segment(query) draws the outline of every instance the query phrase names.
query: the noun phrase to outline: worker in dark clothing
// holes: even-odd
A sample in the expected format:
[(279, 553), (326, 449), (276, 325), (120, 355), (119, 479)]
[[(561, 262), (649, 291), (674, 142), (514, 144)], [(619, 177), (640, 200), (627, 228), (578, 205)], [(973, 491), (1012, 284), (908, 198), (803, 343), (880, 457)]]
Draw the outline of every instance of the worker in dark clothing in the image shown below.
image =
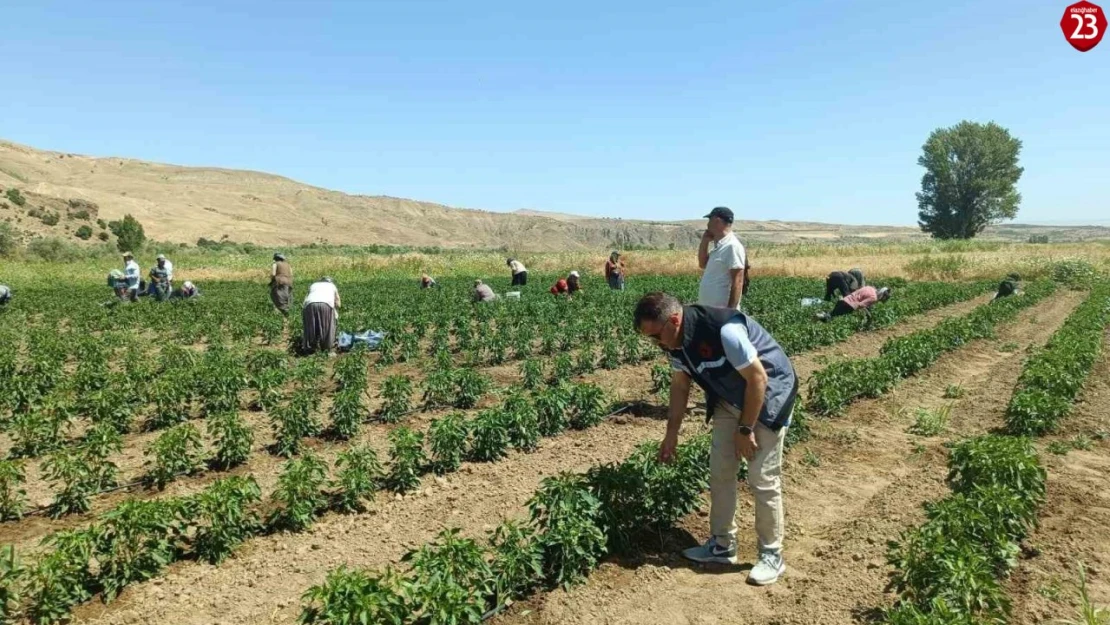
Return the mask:
[(1020, 276), (1016, 273), (1010, 273), (1000, 284), (998, 290), (992, 299), (992, 301), (1015, 295), (1021, 295), (1020, 284)]
[(861, 270), (857, 268), (853, 268), (847, 272), (835, 271), (829, 274), (826, 279), (826, 288), (825, 301), (833, 301), (835, 293), (838, 297), (845, 297), (865, 285), (864, 278)]

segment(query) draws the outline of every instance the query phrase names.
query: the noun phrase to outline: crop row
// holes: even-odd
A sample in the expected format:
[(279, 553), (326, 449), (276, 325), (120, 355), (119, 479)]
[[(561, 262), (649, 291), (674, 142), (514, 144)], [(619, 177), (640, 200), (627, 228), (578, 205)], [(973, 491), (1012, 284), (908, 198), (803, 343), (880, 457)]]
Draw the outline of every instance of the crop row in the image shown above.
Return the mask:
[(670, 527), (696, 507), (701, 492), (708, 486), (706, 470), (710, 438), (704, 434), (681, 445), (674, 463), (665, 466), (656, 461), (657, 443), (644, 443), (623, 463), (597, 466), (584, 474), (564, 473), (546, 479), (528, 503), (528, 521), (506, 520), (483, 541), (463, 537), (458, 529), (445, 530), (436, 540), (406, 554), (403, 560), (410, 566), (403, 573), (390, 567), (381, 573), (341, 567), (329, 573), (325, 582), (306, 591), (301, 622), (328, 625), (364, 623), (438, 623), (476, 624), (488, 613), (540, 587), (567, 586), (581, 581), (608, 554), (628, 549), (639, 539)]
[(1110, 284), (1102, 282), (1095, 285), (1085, 302), (1077, 307), (1042, 349), (1026, 361), (1018, 386), (1008, 406), (1006, 415), (1008, 431), (1018, 435), (1042, 435), (1055, 429), (1059, 421), (1069, 413), (1076, 398), (1101, 352), (1104, 330), (1110, 322)]
[(828, 366), (814, 374), (808, 390), (808, 405), (814, 413), (822, 415), (836, 414), (857, 398), (879, 396), (890, 390), (899, 380), (914, 374), (935, 362), (942, 354), (957, 349), (972, 340), (992, 337), (996, 324), (1013, 317), (1021, 310), (1034, 304), (1054, 291), (1055, 287), (1051, 282), (1032, 283), (1023, 296), (1006, 298), (982, 305), (962, 317), (948, 319), (933, 327), (888, 340), (877, 357), (841, 360)]
[(1031, 442), (1027, 438), (987, 435), (959, 442), (950, 453), (948, 481), (953, 493), (945, 498), (925, 505), (927, 521), (919, 527), (905, 531), (890, 547), (887, 560), (895, 567), (890, 586), (898, 593), (899, 601), (886, 615), (886, 622), (892, 625), (974, 625), (989, 622), (1004, 622), (1010, 606), (1001, 581), (1016, 565), (1021, 541), (1036, 524), (1037, 511), (1044, 501), (1046, 474)]
[[(349, 448), (338, 455), (333, 479), (329, 480), (327, 463), (310, 451), (286, 463), (267, 505), (260, 507), (261, 491), (252, 477), (223, 478), (196, 496), (150, 500), (128, 500), (100, 516), (90, 527), (52, 534), (43, 541), (50, 549), (26, 569), (16, 566), (0, 580), (0, 596), (10, 598), (0, 616), (9, 617), (19, 611), (35, 623), (51, 623), (66, 619), (72, 607), (100, 593), (105, 602), (111, 601), (126, 585), (158, 576), (171, 561), (192, 557), (218, 564), (246, 539), (266, 531), (304, 531), (327, 509), (348, 512), (361, 511), (381, 487), (401, 493), (416, 489), (423, 474), (432, 471), (442, 474), (457, 470), (464, 459), (482, 462), (498, 461), (512, 448), (527, 452), (537, 448), (540, 437), (556, 435), (568, 427), (583, 429), (599, 424), (606, 416), (605, 394), (596, 386), (585, 384), (572, 388), (564, 386), (549, 389), (546, 398), (511, 395), (500, 408), (486, 410), (469, 420), (460, 412), (433, 421), (427, 436), (402, 426), (390, 431), (390, 463), (385, 469), (373, 450), (362, 445)], [(4, 552), (14, 564), (14, 552)]]

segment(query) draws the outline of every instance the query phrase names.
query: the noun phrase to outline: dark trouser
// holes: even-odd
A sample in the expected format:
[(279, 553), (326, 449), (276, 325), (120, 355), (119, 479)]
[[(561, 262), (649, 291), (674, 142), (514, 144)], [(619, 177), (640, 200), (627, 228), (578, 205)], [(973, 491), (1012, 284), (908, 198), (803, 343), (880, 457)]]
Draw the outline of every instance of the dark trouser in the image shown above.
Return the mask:
[(612, 290), (624, 290), (624, 280), (623, 275), (619, 274), (613, 274), (608, 277), (608, 284)]
[(831, 272), (826, 279), (826, 288), (825, 301), (832, 301), (834, 294), (839, 293), (838, 297), (843, 297), (854, 291), (854, 279), (850, 276), (842, 272)]
[(324, 303), (312, 303), (304, 307), (302, 312), (303, 330), (302, 350), (306, 353), (313, 353), (317, 351), (329, 351), (334, 347), (336, 334), (335, 313), (332, 307)]
[(511, 286), (526, 286), (527, 282), (527, 271), (522, 271), (512, 276)]
[(830, 318), (834, 318), (840, 316), (851, 314), (856, 311), (844, 301), (840, 299), (829, 314)]
[(284, 314), (288, 315), (291, 299), (291, 285), (272, 284), (271, 287), (271, 299), (273, 304), (278, 310)]

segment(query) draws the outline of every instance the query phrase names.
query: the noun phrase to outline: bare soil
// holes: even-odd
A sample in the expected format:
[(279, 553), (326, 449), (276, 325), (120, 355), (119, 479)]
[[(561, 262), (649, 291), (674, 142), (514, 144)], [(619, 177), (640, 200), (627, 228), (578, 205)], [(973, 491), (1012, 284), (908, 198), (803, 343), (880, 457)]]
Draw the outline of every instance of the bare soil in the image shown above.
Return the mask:
[[(540, 595), (497, 618), (500, 624), (663, 624), (770, 623), (799, 625), (873, 622), (878, 609), (894, 600), (885, 590), (890, 568), (885, 564), (886, 543), (922, 520), (921, 503), (946, 495), (944, 443), (1001, 426), (1005, 406), (1021, 371), (1025, 349), (1043, 343), (1082, 299), (1081, 293), (1065, 293), (1020, 313), (1016, 320), (999, 328), (997, 339), (978, 341), (945, 356), (920, 375), (904, 381), (888, 396), (854, 404), (842, 418), (821, 421), (813, 439), (790, 452), (785, 473), (788, 574), (776, 585), (760, 589), (745, 583), (750, 563), (734, 567), (699, 566), (686, 563), (676, 552), (705, 540), (707, 507), (683, 520), (658, 552), (607, 562), (582, 587)], [(907, 409), (932, 408), (951, 404), (951, 421), (944, 435), (927, 438), (907, 433), (914, 419)], [(750, 494), (741, 486), (740, 528), (750, 528), (754, 522)], [(948, 384), (961, 384), (965, 393), (960, 399), (946, 400), (942, 396)], [(741, 559), (752, 558), (754, 549), (741, 535)], [(1019, 349), (998, 349), (1013, 342)]]
[[(340, 564), (378, 568), (398, 562), (407, 549), (423, 544), (445, 527), (460, 527), (466, 535), (481, 536), (507, 516), (525, 516), (525, 503), (544, 477), (563, 471), (582, 471), (595, 464), (623, 459), (639, 443), (661, 437), (663, 410), (653, 410), (649, 416), (618, 416), (593, 429), (544, 440), (535, 454), (515, 454), (494, 464), (466, 464), (461, 471), (443, 478), (427, 476), (416, 493), (401, 498), (383, 492), (369, 513), (352, 515), (327, 514), (309, 532), (258, 537), (245, 545), (231, 559), (216, 567), (192, 561), (174, 564), (162, 578), (128, 588), (109, 606), (94, 602), (79, 608), (75, 614), (79, 622), (123, 625), (145, 623), (194, 625), (218, 623), (293, 623), (299, 612), (299, 596), (310, 586), (322, 581), (327, 571)], [(962, 303), (917, 317), (897, 327), (854, 337), (851, 346), (835, 346), (795, 358), (797, 369), (806, 376), (823, 363), (842, 354), (874, 354), (887, 338), (932, 324), (970, 309), (975, 303)], [(596, 374), (628, 398), (642, 394), (648, 379), (646, 366)], [(266, 459), (267, 466), (255, 469), (254, 458), (249, 470), (262, 482), (264, 493), (275, 482), (278, 462)], [(700, 418), (688, 418), (687, 430), (701, 429)], [(381, 432), (367, 436), (380, 439)]]

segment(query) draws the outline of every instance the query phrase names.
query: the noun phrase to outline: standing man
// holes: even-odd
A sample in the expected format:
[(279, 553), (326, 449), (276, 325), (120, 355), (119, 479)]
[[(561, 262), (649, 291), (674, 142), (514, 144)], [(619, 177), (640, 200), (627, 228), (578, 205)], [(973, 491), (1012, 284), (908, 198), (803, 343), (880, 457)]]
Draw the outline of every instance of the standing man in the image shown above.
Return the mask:
[(624, 262), (621, 259), (619, 251), (614, 250), (605, 264), (604, 270), (607, 282), (612, 290), (624, 290), (625, 268)]
[(699, 266), (703, 271), (699, 288), (698, 304), (711, 307), (722, 307), (739, 310), (745, 278), (746, 256), (744, 247), (732, 231), (734, 216), (732, 211), (726, 207), (716, 207), (705, 217), (708, 219), (707, 228), (703, 234), (698, 251)]
[(749, 584), (764, 585), (774, 583), (786, 569), (782, 554), (784, 531), (781, 472), (784, 442), (798, 391), (798, 380), (789, 358), (772, 336), (754, 320), (735, 309), (697, 305), (683, 307), (673, 295), (658, 292), (645, 295), (636, 306), (633, 322), (640, 333), (655, 340), (669, 355), (672, 367), (668, 424), (658, 457), (665, 464), (673, 459), (686, 409), (692, 380), (704, 389), (707, 399), (707, 412), (713, 423), (710, 463), (711, 510), (710, 517), (711, 535), (704, 545), (684, 550), (683, 556), (695, 562), (733, 564), (737, 562), (736, 524), (737, 474), (741, 457), (748, 461), (748, 482), (755, 500), (755, 520), (759, 557), (748, 577)]
[(526, 286), (528, 274), (526, 267), (519, 261), (510, 257), (507, 262), (507, 264), (510, 268), (512, 276), (511, 287), (521, 286)]
[(140, 285), (141, 273), (140, 267), (134, 259), (133, 254), (129, 251), (123, 253), (124, 267), (124, 277), (126, 282), (128, 294), (128, 299), (132, 302), (137, 302)]
[(291, 301), (293, 281), (293, 276), (290, 264), (286, 261), (286, 257), (281, 253), (275, 253), (273, 257), (273, 264), (271, 270), (270, 290), (272, 303), (283, 315), (288, 316)]

